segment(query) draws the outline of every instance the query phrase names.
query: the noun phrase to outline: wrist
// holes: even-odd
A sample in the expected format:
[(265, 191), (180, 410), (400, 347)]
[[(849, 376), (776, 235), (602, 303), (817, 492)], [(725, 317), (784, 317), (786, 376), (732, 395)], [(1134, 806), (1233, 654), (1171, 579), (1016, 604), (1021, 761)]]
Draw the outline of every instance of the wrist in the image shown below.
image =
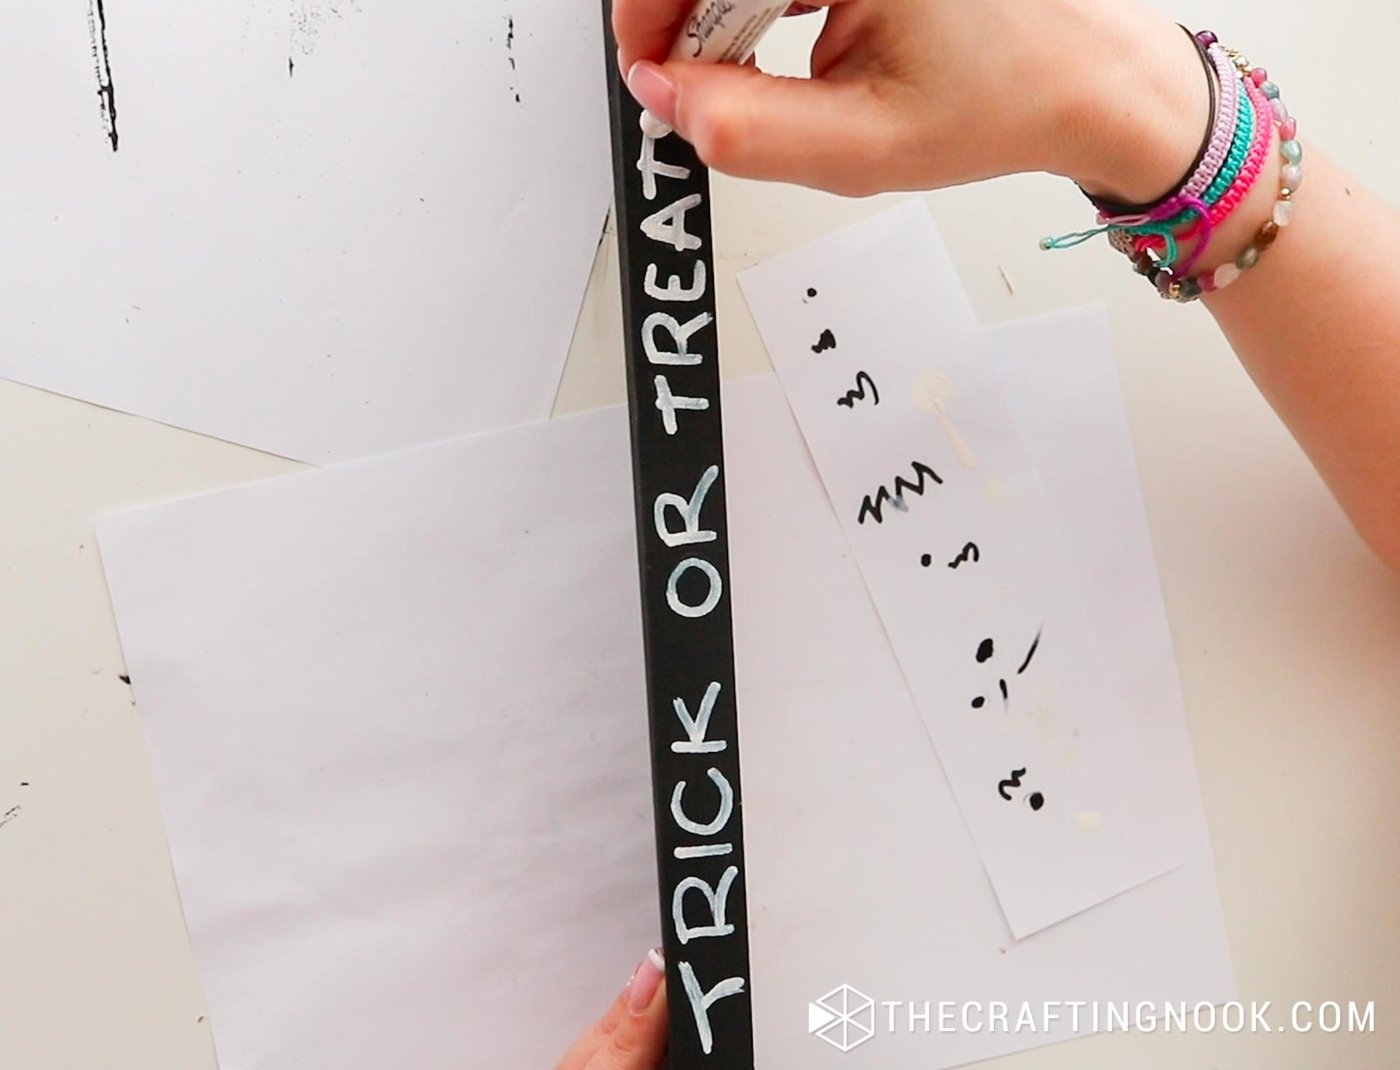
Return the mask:
[(1212, 118), (1210, 81), (1195, 45), (1180, 28), (1166, 19), (1113, 5), (1112, 17), (1103, 17), (1095, 31), (1094, 62), (1085, 65), (1085, 77), (1073, 80), (1065, 100), (1066, 115), (1053, 171), (1075, 180), (1090, 196), (1124, 204), (1150, 203), (1172, 193), (1199, 152)]

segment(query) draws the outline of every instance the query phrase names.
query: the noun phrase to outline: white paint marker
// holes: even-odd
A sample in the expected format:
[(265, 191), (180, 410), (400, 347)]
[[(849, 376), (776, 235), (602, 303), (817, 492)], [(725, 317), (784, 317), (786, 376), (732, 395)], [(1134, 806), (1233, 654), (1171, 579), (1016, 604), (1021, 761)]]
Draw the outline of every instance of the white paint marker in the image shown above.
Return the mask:
[[(791, 5), (789, 0), (699, 0), (687, 18), (669, 56), (669, 60), (685, 60), (704, 63), (724, 63), (743, 64), (752, 57), (761, 38)], [(646, 136), (658, 140), (670, 134), (671, 128), (647, 112), (642, 112), (641, 127)]]

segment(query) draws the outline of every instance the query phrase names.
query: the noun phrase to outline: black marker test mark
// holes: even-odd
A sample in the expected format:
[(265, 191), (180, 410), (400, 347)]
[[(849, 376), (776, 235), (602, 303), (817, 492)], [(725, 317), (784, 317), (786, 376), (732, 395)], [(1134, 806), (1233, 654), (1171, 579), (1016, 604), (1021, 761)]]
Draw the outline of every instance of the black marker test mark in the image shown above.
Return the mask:
[(975, 543), (969, 542), (964, 547), (958, 557), (948, 564), (948, 568), (954, 570), (958, 569), (965, 563), (971, 562), (976, 563), (980, 563), (980, 549)]
[(1023, 675), (1030, 665), (1037, 651), (1041, 641), (1043, 631), (1038, 632), (1024, 660), (1017, 671), (1017, 675)]
[(516, 34), (513, 15), (507, 15), (507, 30), (506, 43), (507, 57), (512, 75), (510, 90), (517, 104), (521, 103), (521, 96), (515, 78), (518, 67), (517, 61), (513, 53)]
[[(994, 640), (986, 638), (979, 644), (976, 656), (977, 664), (986, 664), (995, 654)], [(1038, 632), (1028, 652), (1017, 671), (1017, 676), (1022, 675), (1027, 671), (1039, 648), (1043, 632)], [(1009, 707), (1009, 688), (1006, 679), (1003, 677), (998, 679), (998, 688), (1003, 699), (1004, 708)], [(971, 701), (972, 709), (982, 709), (986, 703), (985, 696), (977, 696)]]
[[(1025, 768), (1011, 771), (1010, 778), (999, 782), (998, 787), (998, 793), (1004, 801), (1013, 801), (1008, 789), (1021, 787), (1023, 779), (1028, 773)], [(1027, 801), (1033, 811), (1040, 811), (1045, 806), (1045, 798), (1041, 792), (1036, 791), (1027, 796)]]
[(837, 344), (836, 339), (833, 333), (829, 328), (822, 331), (817, 343), (811, 347), (813, 353), (820, 354), (836, 348)]
[(107, 29), (104, 0), (89, 0), (89, 12), (88, 17), (92, 51), (94, 62), (101, 117), (113, 152), (118, 151), (119, 138), (117, 126), (117, 110), (107, 43)]
[(816, 298), (818, 295), (818, 291), (814, 288), (808, 288), (806, 292), (806, 299), (804, 303), (808, 300)]
[(880, 398), (877, 386), (866, 371), (858, 371), (855, 382), (855, 389), (848, 391), (844, 397), (837, 399), (836, 405), (854, 409), (856, 401), (862, 401), (867, 400), (866, 388), (868, 387), (874, 405), (879, 406)]
[(929, 479), (940, 486), (944, 481), (933, 469), (920, 462), (913, 462), (912, 467), (918, 482), (912, 482), (901, 476), (894, 481), (893, 492), (887, 487), (881, 486), (873, 497), (868, 495), (864, 498), (858, 516), (858, 523), (864, 524), (868, 517), (873, 517), (877, 524), (882, 524), (884, 519), (884, 507), (887, 503), (900, 512), (907, 512), (908, 507), (904, 500), (905, 492), (911, 492), (921, 496), (926, 492)]
[(1009, 778), (998, 783), (998, 794), (1006, 801), (1011, 801), (1012, 798), (1007, 789), (1010, 788), (1018, 788), (1022, 786), (1022, 780), (1027, 774), (1027, 770), (1023, 768), (1018, 770), (1012, 770)]

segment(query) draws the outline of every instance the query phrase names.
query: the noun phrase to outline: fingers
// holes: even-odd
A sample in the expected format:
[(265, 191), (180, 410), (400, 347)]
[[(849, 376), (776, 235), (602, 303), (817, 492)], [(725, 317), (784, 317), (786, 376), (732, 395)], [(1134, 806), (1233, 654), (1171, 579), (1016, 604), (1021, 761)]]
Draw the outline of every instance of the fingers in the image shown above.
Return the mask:
[(618, 1017), (614, 1028), (586, 1066), (586, 1070), (656, 1070), (666, 1049), (668, 1012), (664, 980), (664, 963), (659, 951), (652, 950), (643, 960), (628, 987), (626, 1012)]
[[(641, 58), (660, 62), (667, 57), (687, 18), (695, 6), (695, 0), (615, 0), (612, 17), (614, 33), (618, 44), (623, 71)], [(790, 16), (808, 14), (837, 3), (842, 0), (810, 0), (804, 3), (793, 3), (785, 14)]]
[(679, 62), (660, 65), (643, 60), (628, 71), (628, 86), (644, 107), (691, 142), (708, 166), (739, 177), (793, 182), (856, 196), (876, 192), (871, 173), (888, 158), (898, 133), (897, 126), (867, 82), (796, 79), (772, 77), (752, 68)]
[(559, 1064), (557, 1070), (656, 1070), (666, 1047), (667, 1035), (667, 1005), (664, 987), (664, 963), (658, 950), (649, 951), (637, 968), (628, 984), (600, 1020), (577, 1040)]
[(615, 0), (612, 15), (613, 29), (618, 45), (621, 69), (626, 71), (639, 59), (662, 60), (668, 55), (694, 0)]
[(631, 981), (612, 1003), (606, 1013), (576, 1040), (558, 1065), (557, 1070), (592, 1070), (592, 1059), (603, 1046), (627, 1012)]

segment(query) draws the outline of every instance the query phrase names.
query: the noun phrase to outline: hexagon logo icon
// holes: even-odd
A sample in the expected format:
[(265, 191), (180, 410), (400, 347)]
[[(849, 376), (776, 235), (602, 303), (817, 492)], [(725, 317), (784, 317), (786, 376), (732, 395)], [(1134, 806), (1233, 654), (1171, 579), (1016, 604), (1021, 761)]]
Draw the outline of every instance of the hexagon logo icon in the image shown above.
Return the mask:
[(843, 1052), (849, 1052), (875, 1035), (875, 1011), (873, 999), (853, 987), (844, 984), (808, 1004), (808, 1032)]

